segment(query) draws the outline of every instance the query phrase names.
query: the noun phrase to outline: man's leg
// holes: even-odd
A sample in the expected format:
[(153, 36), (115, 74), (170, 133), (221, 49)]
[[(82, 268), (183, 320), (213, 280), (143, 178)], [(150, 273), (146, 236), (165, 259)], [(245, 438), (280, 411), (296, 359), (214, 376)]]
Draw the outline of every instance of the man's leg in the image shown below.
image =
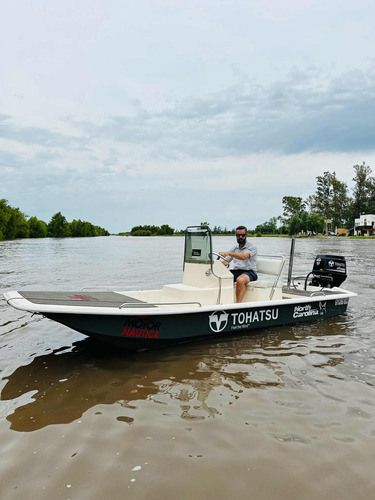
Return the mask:
[(242, 274), (237, 278), (236, 283), (236, 300), (237, 304), (242, 302), (246, 292), (246, 286), (250, 281), (250, 277), (246, 274)]

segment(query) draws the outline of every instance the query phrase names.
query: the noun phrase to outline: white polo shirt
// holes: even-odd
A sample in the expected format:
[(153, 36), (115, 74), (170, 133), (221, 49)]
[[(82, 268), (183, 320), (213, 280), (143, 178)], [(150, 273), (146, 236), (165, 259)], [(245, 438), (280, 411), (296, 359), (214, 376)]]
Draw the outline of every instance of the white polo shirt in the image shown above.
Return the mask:
[(230, 262), (233, 260), (233, 262), (230, 267), (231, 269), (238, 270), (252, 270), (257, 273), (257, 247), (247, 239), (245, 244), (241, 249), (238, 244), (229, 250), (229, 252), (234, 253), (249, 253), (250, 257), (244, 260), (240, 260), (235, 258), (230, 257), (226, 257), (226, 260)]

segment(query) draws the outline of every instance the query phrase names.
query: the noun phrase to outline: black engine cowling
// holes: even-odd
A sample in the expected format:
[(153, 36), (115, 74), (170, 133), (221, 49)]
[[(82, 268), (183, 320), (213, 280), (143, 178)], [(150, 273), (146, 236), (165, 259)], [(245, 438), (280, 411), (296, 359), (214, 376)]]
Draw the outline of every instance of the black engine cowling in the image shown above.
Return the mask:
[(329, 288), (338, 287), (345, 281), (347, 276), (346, 271), (346, 262), (345, 257), (333, 255), (317, 255), (314, 262), (311, 280), (311, 285), (316, 286), (325, 287)]

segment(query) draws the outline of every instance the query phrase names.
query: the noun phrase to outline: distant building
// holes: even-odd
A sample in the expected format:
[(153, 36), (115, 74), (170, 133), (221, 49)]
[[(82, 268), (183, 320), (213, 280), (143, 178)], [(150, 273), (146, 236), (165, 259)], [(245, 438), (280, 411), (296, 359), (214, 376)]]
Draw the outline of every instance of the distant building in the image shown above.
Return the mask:
[(355, 219), (354, 230), (354, 235), (359, 236), (371, 236), (375, 235), (375, 215), (371, 214), (364, 214)]

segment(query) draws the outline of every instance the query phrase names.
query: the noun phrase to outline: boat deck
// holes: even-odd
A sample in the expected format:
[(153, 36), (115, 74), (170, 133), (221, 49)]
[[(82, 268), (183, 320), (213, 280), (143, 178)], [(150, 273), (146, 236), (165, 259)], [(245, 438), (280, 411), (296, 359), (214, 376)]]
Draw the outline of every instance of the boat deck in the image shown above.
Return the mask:
[(118, 308), (124, 304), (142, 305), (142, 307), (154, 307), (154, 306), (138, 299), (114, 292), (110, 291), (93, 291), (88, 293), (75, 291), (71, 292), (41, 291), (19, 291), (18, 293), (27, 300), (35, 304), (52, 305), (60, 305), (96, 307), (114, 307)]

